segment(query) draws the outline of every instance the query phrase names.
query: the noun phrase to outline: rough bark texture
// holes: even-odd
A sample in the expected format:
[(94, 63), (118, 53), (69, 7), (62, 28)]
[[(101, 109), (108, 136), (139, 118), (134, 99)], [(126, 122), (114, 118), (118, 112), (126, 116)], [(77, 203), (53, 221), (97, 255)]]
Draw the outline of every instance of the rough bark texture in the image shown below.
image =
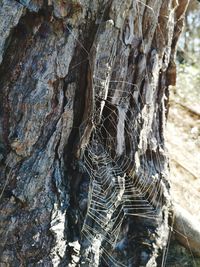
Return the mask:
[[(0, 266), (134, 266), (165, 266), (165, 250), (168, 240), (171, 203), (167, 179), (168, 165), (165, 153), (164, 131), (167, 109), (168, 87), (174, 84), (176, 75), (174, 59), (177, 41), (183, 25), (183, 17), (188, 1), (156, 0), (113, 0), (109, 1), (71, 0), (28, 0), (0, 0), (0, 81), (1, 85), (0, 132), (0, 169), (1, 173), (0, 210)], [(142, 211), (140, 202), (145, 204)]]

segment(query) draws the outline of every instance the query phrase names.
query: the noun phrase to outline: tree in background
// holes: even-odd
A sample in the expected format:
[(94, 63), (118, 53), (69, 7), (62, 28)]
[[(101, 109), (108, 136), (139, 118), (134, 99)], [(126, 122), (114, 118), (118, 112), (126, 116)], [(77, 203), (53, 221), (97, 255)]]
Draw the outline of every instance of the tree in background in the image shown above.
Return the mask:
[(199, 114), (199, 104), (200, 94), (199, 90), (200, 76), (200, 71), (198, 59), (199, 59), (200, 47), (200, 5), (198, 1), (192, 0), (189, 4), (186, 12), (185, 21), (185, 26), (183, 30), (183, 35), (182, 33), (177, 51), (178, 74), (178, 78), (177, 85), (175, 89), (176, 100), (186, 106), (191, 110), (189, 111), (194, 111), (194, 113)]
[(191, 0), (189, 4), (186, 12), (185, 19), (185, 24), (183, 33), (180, 40), (178, 51), (178, 58), (180, 62), (187, 62), (195, 64), (197, 63), (198, 64), (197, 60), (200, 50), (200, 4), (195, 0)]

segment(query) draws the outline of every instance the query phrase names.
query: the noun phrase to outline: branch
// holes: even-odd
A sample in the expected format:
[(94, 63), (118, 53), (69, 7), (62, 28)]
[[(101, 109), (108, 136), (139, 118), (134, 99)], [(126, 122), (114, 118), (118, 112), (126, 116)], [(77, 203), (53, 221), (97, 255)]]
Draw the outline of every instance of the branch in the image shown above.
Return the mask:
[(195, 116), (196, 116), (200, 117), (200, 113), (196, 110), (192, 109), (194, 108), (189, 107), (186, 105), (174, 100), (170, 100), (170, 102), (178, 105), (185, 109), (191, 114)]
[(176, 163), (174, 164), (176, 164), (183, 169), (189, 174), (193, 176), (195, 180), (196, 179), (197, 180), (198, 179), (198, 175), (196, 175), (193, 171), (189, 169), (183, 164), (179, 161), (173, 158), (170, 159)]
[(175, 236), (177, 240), (178, 241), (186, 248), (190, 251), (196, 256), (200, 257), (200, 223), (187, 211), (180, 206), (176, 204), (174, 206), (174, 211), (175, 217), (174, 224)]

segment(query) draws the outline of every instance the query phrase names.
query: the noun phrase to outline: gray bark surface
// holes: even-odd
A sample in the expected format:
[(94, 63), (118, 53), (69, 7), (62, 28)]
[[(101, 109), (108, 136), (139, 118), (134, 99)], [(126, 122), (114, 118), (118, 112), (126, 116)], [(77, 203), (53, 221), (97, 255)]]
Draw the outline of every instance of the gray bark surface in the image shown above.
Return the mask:
[[(0, 101), (0, 175), (0, 266), (150, 266), (164, 266), (171, 219), (171, 201), (168, 180), (168, 163), (165, 150), (164, 131), (166, 120), (169, 85), (174, 85), (176, 76), (175, 59), (176, 46), (183, 24), (185, 10), (189, 1), (155, 0), (142, 1), (118, 0), (107, 1), (73, 0), (28, 0), (0, 0)], [(146, 203), (145, 208), (152, 208), (151, 217), (144, 214), (135, 204), (129, 208), (127, 204), (135, 201)], [(120, 216), (121, 226), (115, 231)], [(128, 168), (124, 164), (124, 159), (128, 159)], [(129, 193), (127, 186), (128, 181), (131, 188)], [(102, 224), (97, 222), (103, 216)]]

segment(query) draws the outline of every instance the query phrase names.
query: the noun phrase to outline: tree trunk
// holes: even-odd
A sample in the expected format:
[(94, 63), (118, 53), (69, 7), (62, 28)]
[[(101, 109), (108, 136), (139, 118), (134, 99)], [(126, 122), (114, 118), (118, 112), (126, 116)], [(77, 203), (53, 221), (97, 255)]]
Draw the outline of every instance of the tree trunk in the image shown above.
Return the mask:
[(164, 130), (166, 120), (169, 85), (175, 85), (176, 71), (174, 60), (177, 41), (183, 25), (183, 17), (188, 1), (156, 0), (113, 0), (109, 1), (55, 0), (0, 0), (0, 30), (1, 34), (0, 47), (1, 106), (0, 111), (0, 165), (1, 175), (0, 208), (1, 212), (0, 221), (0, 266), (139, 266), (164, 266), (170, 229), (171, 211), (171, 203), (168, 180), (168, 163), (165, 150)]

